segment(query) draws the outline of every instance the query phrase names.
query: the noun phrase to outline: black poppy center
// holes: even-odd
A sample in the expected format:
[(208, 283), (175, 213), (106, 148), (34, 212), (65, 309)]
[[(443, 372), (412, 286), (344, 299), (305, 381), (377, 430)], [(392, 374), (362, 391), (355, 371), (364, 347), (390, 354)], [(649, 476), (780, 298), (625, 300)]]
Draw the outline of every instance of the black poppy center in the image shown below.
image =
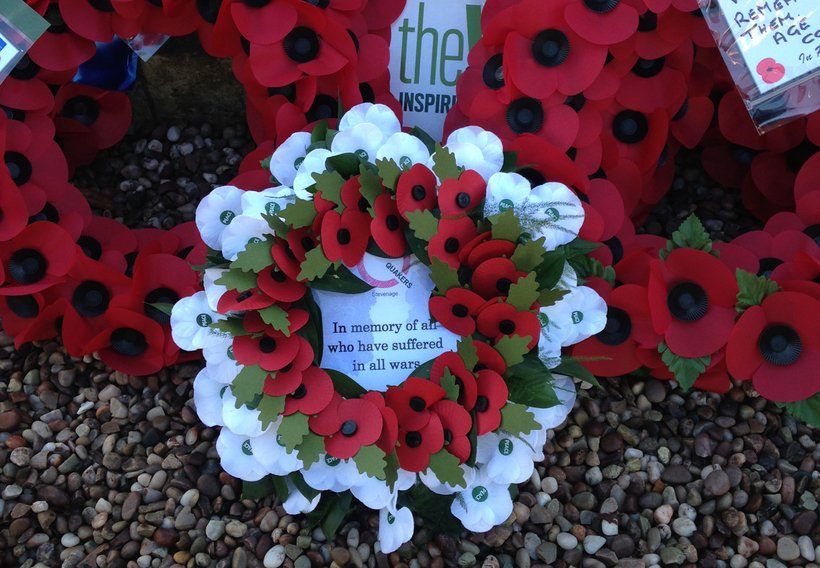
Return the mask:
[(679, 321), (688, 322), (692, 322), (701, 318), (706, 314), (708, 307), (708, 297), (706, 291), (698, 284), (691, 282), (681, 282), (670, 289), (667, 298), (667, 306), (672, 316)]
[(272, 97), (278, 95), (284, 96), (289, 102), (294, 102), (296, 97), (296, 87), (294, 82), (284, 86), (278, 87), (267, 87), (267, 93), (269, 97)]
[(17, 80), (27, 80), (31, 79), (37, 75), (40, 69), (39, 65), (33, 62), (28, 55), (24, 55), (22, 58), (10, 72), (11, 77)]
[(506, 277), (498, 279), (496, 286), (497, 291), (503, 294), (507, 294), (509, 291), (511, 284), (512, 286), (512, 281)]
[(87, 96), (77, 96), (68, 100), (64, 105), (61, 114), (64, 117), (76, 120), (87, 127), (91, 126), (98, 120), (100, 113), (100, 108), (98, 102)]
[(170, 323), (170, 315), (151, 304), (165, 304), (174, 305), (179, 299), (178, 295), (174, 290), (167, 288), (161, 287), (153, 290), (147, 294), (145, 298), (144, 311), (145, 315), (158, 323), (163, 324)]
[(689, 108), (689, 101), (687, 96), (683, 102), (677, 113), (673, 116), (672, 120), (673, 122), (678, 121), (684, 118), (688, 112)]
[(29, 217), (28, 223), (30, 224), (39, 221), (49, 221), (56, 224), (59, 223), (60, 217), (59, 212), (52, 204), (47, 202), (39, 213)]
[(445, 241), (444, 246), (445, 251), (450, 254), (455, 254), (458, 250), (460, 245), (459, 240), (454, 237), (450, 237)]
[(648, 11), (639, 17), (638, 31), (644, 33), (653, 32), (657, 27), (657, 14), (650, 11)]
[(587, 101), (583, 94), (579, 94), (581, 93), (569, 97), (565, 100), (564, 104), (570, 107), (576, 112), (580, 112), (584, 107)]
[(11, 178), (18, 187), (23, 185), (28, 182), (31, 178), (33, 171), (31, 163), (27, 157), (19, 152), (11, 151), (7, 151), (4, 155), (5, 163), (9, 171)]
[(416, 412), (422, 412), (426, 407), (426, 403), (424, 399), (420, 397), (416, 396), (410, 399), (409, 403), (410, 409)]
[(350, 243), (351, 239), (351, 235), (349, 229), (341, 228), (337, 233), (337, 239), (340, 245), (346, 245)]
[(143, 353), (147, 348), (147, 344), (145, 336), (139, 331), (129, 328), (118, 328), (111, 333), (110, 340), (111, 348), (116, 352), (128, 356), (137, 356)]
[(264, 353), (268, 354), (272, 352), (276, 349), (276, 340), (271, 337), (265, 337), (260, 340), (259, 345), (259, 350)]
[(613, 9), (619, 4), (619, 0), (583, 0), (583, 1), (587, 8), (597, 13), (604, 13), (608, 12)]
[(196, 9), (202, 19), (209, 24), (215, 24), (217, 20), (222, 0), (196, 0)]
[(391, 231), (395, 231), (399, 229), (400, 225), (399, 218), (395, 215), (390, 215), (386, 218), (385, 222), (387, 229)]
[(90, 318), (102, 315), (106, 310), (109, 304), (110, 295), (107, 289), (102, 283), (96, 281), (88, 280), (83, 282), (75, 288), (72, 298), (72, 305), (80, 316)]
[(459, 304), (457, 304), (452, 307), (452, 314), (458, 318), (463, 318), (465, 317), (470, 313), (466, 306)]
[(648, 60), (640, 57), (633, 67), (632, 72), (639, 77), (644, 78), (650, 78), (655, 76), (663, 70), (665, 63), (665, 57), (660, 57), (660, 58)]
[(338, 104), (335, 98), (328, 95), (320, 94), (315, 96), (314, 100), (310, 108), (306, 113), (306, 119), (310, 122), (327, 119), (338, 118)]
[(342, 424), (341, 431), (342, 434), (349, 437), (354, 435), (357, 431), (358, 427), (356, 423), (352, 420), (347, 420)]
[(539, 131), (543, 124), (545, 116), (541, 102), (532, 98), (524, 97), (514, 100), (508, 107), (506, 113), (506, 120), (509, 128), (518, 134), (529, 133), (535, 133)]
[(815, 224), (810, 226), (803, 230), (803, 233), (810, 237), (819, 247), (820, 245), (820, 224)]
[(607, 310), (607, 321), (604, 329), (595, 336), (603, 345), (613, 346), (617, 346), (627, 341), (631, 333), (632, 329), (631, 319), (625, 310), (615, 307), (609, 307)]
[(364, 103), (375, 103), (375, 92), (373, 88), (370, 84), (365, 82), (359, 84), (359, 90)]
[(510, 335), (515, 332), (516, 326), (514, 322), (510, 320), (504, 320), (499, 323), (499, 331), (504, 335)]
[(77, 242), (77, 243), (88, 257), (94, 260), (99, 260), (103, 251), (101, 244), (93, 237), (86, 235), (81, 235)]
[(797, 175), (807, 160), (817, 153), (820, 148), (806, 140), (786, 153), (786, 163), (789, 170)]
[(261, 8), (265, 6), (271, 2), (271, 0), (242, 0), (246, 5), (252, 8)]
[(759, 152), (746, 147), (734, 144), (731, 144), (729, 150), (730, 156), (741, 165), (750, 166), (754, 158)]
[(278, 283), (284, 282), (287, 278), (286, 274), (280, 271), (273, 267), (270, 272), (271, 279)]
[(302, 238), (300, 243), (305, 252), (308, 252), (315, 248), (315, 244), (314, 242), (311, 238), (306, 236)]
[(622, 242), (615, 236), (604, 242), (604, 243), (610, 250), (613, 256), (612, 265), (614, 265), (622, 259), (624, 255), (624, 248)]
[(453, 438), (453, 434), (452, 433), (449, 429), (445, 428), (443, 429), (444, 439), (445, 443), (449, 443), (451, 442)]
[(779, 259), (772, 257), (765, 257), (759, 260), (759, 270), (757, 274), (758, 276), (762, 276), (766, 278), (771, 278), (772, 273), (775, 268), (783, 263), (783, 261)]
[(53, 34), (62, 34), (69, 30), (69, 28), (65, 23), (61, 15), (58, 5), (59, 4), (53, 3), (49, 5), (44, 17), (50, 26), (46, 31)]
[(489, 399), (485, 396), (482, 395), (477, 397), (476, 402), (473, 409), (477, 412), (486, 412), (489, 408)]
[(471, 203), (471, 197), (468, 193), (464, 192), (459, 192), (456, 197), (456, 203), (459, 208), (465, 209), (469, 207)]
[(300, 399), (304, 398), (307, 394), (307, 389), (304, 384), (300, 384), (298, 388), (291, 394), (292, 398), (296, 399)]
[(638, 143), (644, 139), (648, 133), (649, 127), (647, 118), (640, 112), (629, 110), (621, 111), (614, 119), (613, 124), (613, 135), (620, 141), (626, 144), (633, 144)]
[(114, 11), (114, 8), (110, 1), (111, 0), (87, 0), (88, 4), (97, 11), (105, 13), (110, 13)]
[(29, 295), (23, 296), (9, 296), (6, 298), (6, 302), (10, 310), (19, 317), (28, 319), (36, 317), (39, 313), (39, 305), (33, 296)]
[(423, 201), (426, 197), (426, 188), (421, 185), (415, 185), (411, 190), (411, 197), (416, 201)]
[(306, 27), (296, 27), (283, 39), (283, 47), (286, 55), (293, 61), (297, 63), (306, 63), (316, 58), (320, 49), (320, 44), (318, 35), (311, 29)]
[(482, 74), (482, 79), (486, 87), (496, 91), (505, 85), (503, 73), (503, 54), (499, 53), (490, 57), (483, 67)]
[(24, 285), (33, 284), (41, 280), (45, 275), (47, 267), (47, 263), (44, 257), (37, 251), (33, 249), (21, 249), (13, 253), (9, 261), (9, 273), (16, 282)]
[(551, 68), (556, 67), (565, 62), (570, 52), (570, 42), (566, 34), (557, 29), (545, 29), (537, 34), (532, 43), (532, 53), (534, 58), (537, 63), (544, 67)]
[(544, 175), (539, 171), (533, 168), (525, 168), (518, 171), (517, 173), (526, 179), (530, 184), (532, 188), (542, 185), (546, 183), (546, 179)]
[(326, 9), (329, 5), (329, 0), (302, 0), (305, 2), (321, 9)]
[(366, 198), (362, 196), (358, 201), (357, 205), (360, 212), (367, 212), (370, 206), (370, 205)]
[(411, 448), (416, 448), (420, 446), (422, 442), (422, 437), (419, 431), (413, 431), (407, 433), (405, 437), (405, 441), (407, 446)]
[(799, 335), (793, 328), (783, 325), (775, 325), (766, 328), (760, 336), (758, 342), (758, 347), (761, 354), (765, 360), (774, 365), (789, 365), (795, 362), (799, 358), (802, 348), (802, 343)]

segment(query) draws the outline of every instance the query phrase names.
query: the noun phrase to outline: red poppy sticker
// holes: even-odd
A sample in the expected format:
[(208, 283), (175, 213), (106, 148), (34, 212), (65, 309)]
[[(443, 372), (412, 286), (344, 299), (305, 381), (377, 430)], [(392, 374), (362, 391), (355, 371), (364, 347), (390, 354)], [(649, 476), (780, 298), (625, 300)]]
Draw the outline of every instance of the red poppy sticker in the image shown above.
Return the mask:
[(756, 70), (757, 72), (765, 83), (772, 84), (779, 82), (785, 75), (785, 67), (772, 58), (765, 58), (758, 63)]

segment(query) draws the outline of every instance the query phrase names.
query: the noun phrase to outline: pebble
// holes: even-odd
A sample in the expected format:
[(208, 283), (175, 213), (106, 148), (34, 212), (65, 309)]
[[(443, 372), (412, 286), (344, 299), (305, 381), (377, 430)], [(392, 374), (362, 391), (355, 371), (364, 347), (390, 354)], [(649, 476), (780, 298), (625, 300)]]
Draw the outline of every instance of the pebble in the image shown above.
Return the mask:
[(567, 533), (562, 533), (558, 535), (556, 542), (559, 546), (565, 550), (569, 550), (574, 548), (577, 546), (578, 542), (577, 538), (571, 534)]
[(694, 533), (697, 528), (695, 524), (691, 519), (685, 518), (676, 518), (672, 523), (672, 530), (678, 535), (684, 537), (690, 537)]
[(593, 555), (599, 551), (606, 543), (606, 539), (604, 537), (595, 535), (589, 535), (584, 538), (583, 545), (585, 551), (589, 554)]
[(171, 126), (168, 130), (166, 136), (169, 141), (174, 142), (179, 141), (181, 132), (179, 128), (175, 126)]
[(219, 540), (225, 532), (226, 525), (224, 521), (213, 519), (208, 522), (205, 529), (205, 533), (208, 539), (212, 541)]
[(777, 555), (781, 560), (789, 562), (799, 558), (801, 554), (800, 549), (797, 543), (788, 537), (780, 537), (777, 542)]
[(704, 485), (707, 490), (715, 496), (720, 496), (725, 494), (731, 489), (731, 484), (728, 475), (722, 470), (714, 470), (704, 479)]
[(265, 568), (278, 568), (284, 563), (286, 556), (285, 547), (279, 544), (271, 548), (265, 555), (263, 561)]

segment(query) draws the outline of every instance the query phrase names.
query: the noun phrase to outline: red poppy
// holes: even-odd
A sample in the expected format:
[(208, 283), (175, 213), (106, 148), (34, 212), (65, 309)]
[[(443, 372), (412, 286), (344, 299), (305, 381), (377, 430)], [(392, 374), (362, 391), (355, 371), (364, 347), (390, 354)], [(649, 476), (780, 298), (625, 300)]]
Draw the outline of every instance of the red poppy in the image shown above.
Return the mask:
[(392, 257), (402, 257), (407, 249), (407, 242), (402, 227), (402, 223), (396, 202), (392, 196), (385, 194), (377, 196), (375, 203), (375, 209), (376, 217), (370, 222), (370, 229), (374, 241), (383, 252)]
[(794, 207), (796, 195), (794, 191), (796, 179), (798, 174), (809, 159), (817, 153), (818, 147), (806, 140), (804, 142), (784, 153), (779, 153), (764, 151), (754, 157), (751, 164), (751, 175), (756, 186), (767, 199), (779, 205), (790, 207)]
[(497, 91), (505, 85), (503, 73), (503, 45), (485, 46), (481, 41), (473, 46), (468, 55), (468, 66), (459, 77), (456, 86), (457, 106), (469, 110), (476, 95), (486, 89)]
[(519, 279), (527, 276), (526, 272), (517, 271), (514, 263), (507, 258), (493, 258), (486, 261), (476, 267), (471, 278), (471, 286), (474, 292), (486, 300), (507, 296), (510, 286), (517, 283)]
[(794, 230), (785, 230), (774, 236), (766, 231), (751, 231), (735, 238), (731, 243), (751, 251), (757, 257), (759, 264), (756, 273), (762, 276), (773, 277), (774, 272), (782, 264), (793, 260), (799, 250), (820, 258), (820, 252), (812, 238), (802, 232)]
[(523, 134), (515, 139), (510, 146), (511, 151), (517, 152), (517, 173), (527, 178), (534, 188), (548, 181), (560, 182), (570, 187), (585, 187), (576, 166), (570, 158), (562, 151), (551, 144), (532, 134)]
[(282, 369), (295, 360), (300, 348), (298, 336), (292, 334), (288, 337), (281, 333), (271, 332), (256, 338), (250, 335), (238, 336), (233, 338), (234, 355), (238, 363), (244, 365), (253, 365), (258, 364), (267, 371), (273, 372)]
[(669, 126), (670, 133), (684, 146), (691, 149), (697, 146), (704, 136), (712, 120), (714, 113), (714, 103), (706, 96), (693, 97), (689, 96), (672, 116)]
[(436, 188), (437, 182), (435, 174), (423, 164), (414, 164), (409, 171), (400, 175), (396, 189), (396, 197), (398, 210), (401, 216), (408, 221), (407, 213), (429, 210), (436, 208), (437, 196)]
[(765, 83), (772, 84), (776, 83), (782, 79), (785, 75), (785, 67), (771, 58), (765, 58), (760, 61), (756, 67), (756, 71), (761, 77)]
[[(27, 54), (20, 59), (0, 86), (0, 105), (14, 109), (19, 109), (26, 112), (36, 111), (40, 113), (48, 113), (52, 111), (54, 98), (53, 94), (43, 78), (45, 74), (41, 67), (32, 61)], [(72, 69), (66, 81), (70, 81), (76, 73), (76, 69)]]
[(617, 146), (620, 158), (631, 160), (640, 168), (641, 172), (645, 172), (656, 167), (667, 140), (669, 119), (667, 114), (664, 110), (658, 109), (649, 114), (627, 109), (614, 102), (607, 110), (603, 111), (604, 120), (602, 137), (609, 137)]
[[(343, 401), (335, 408), (336, 418), (339, 424), (339, 429), (325, 438), (325, 448), (328, 454), (340, 459), (348, 459), (353, 457), (361, 447), (373, 444), (378, 440), (382, 432), (383, 421), (381, 413), (373, 402), (365, 399), (349, 399)], [(329, 406), (324, 412), (332, 412), (333, 407)]]
[(394, 410), (397, 417), (399, 426), (407, 431), (418, 430), (427, 424), (430, 419), (429, 407), (436, 402), (444, 397), (446, 393), (441, 387), (428, 380), (416, 377), (409, 377), (401, 387), (389, 387), (385, 394), (386, 405)]
[(530, 337), (527, 348), (532, 349), (538, 342), (540, 334), (540, 324), (536, 315), (529, 311), (519, 312), (511, 305), (504, 303), (490, 303), (479, 314), (477, 320), (477, 326), (480, 333), (497, 341), (506, 336)]
[(131, 18), (138, 17), (144, 42), (153, 45), (164, 41), (163, 36), (180, 36), (192, 33), (199, 27), (201, 20), (196, 12), (196, 6), (188, 2), (181, 4), (170, 0), (166, 0), (171, 7), (170, 11), (165, 5), (157, 5), (151, 0), (134, 0), (133, 3), (120, 0), (112, 0), (118, 12)]
[(437, 385), (441, 385), (441, 380), (447, 370), (453, 375), (456, 384), (459, 388), (458, 403), (468, 411), (473, 408), (477, 395), (477, 388), (474, 375), (467, 369), (461, 356), (454, 352), (446, 352), (436, 358), (431, 369), (430, 376), (430, 380)]
[(695, 19), (687, 13), (671, 7), (658, 14), (651, 11), (647, 11), (640, 15), (637, 32), (628, 39), (616, 45), (610, 46), (610, 52), (617, 58), (622, 59), (634, 53), (645, 59), (655, 59), (667, 55), (673, 51), (690, 36)]
[(459, 459), (460, 464), (465, 462), (470, 456), (472, 449), (468, 436), (472, 428), (472, 419), (468, 411), (457, 403), (449, 400), (441, 400), (433, 405), (431, 409), (438, 417), (442, 424), (444, 439), (444, 449)]
[[(55, 97), (53, 116), (76, 121), (93, 133), (96, 143), (96, 149), (108, 148), (120, 141), (127, 131), (131, 122), (131, 107), (130, 100), (126, 94), (118, 91), (109, 91), (75, 83), (68, 83), (60, 88)], [(62, 137), (65, 144), (69, 142), (64, 133)], [(58, 126), (58, 131), (63, 132)]]
[(303, 381), (305, 371), (310, 368), (314, 361), (314, 352), (308, 341), (297, 335), (291, 335), (295, 338), (298, 345), (298, 350), (294, 359), (284, 367), (272, 373), (266, 377), (263, 388), (263, 393), (272, 396), (284, 396), (296, 392)]
[(731, 334), (726, 356), (728, 368), (733, 377), (740, 380), (752, 380), (756, 391), (769, 400), (784, 402), (794, 402), (809, 398), (820, 390), (820, 376), (815, 372), (820, 360), (820, 345), (816, 331), (816, 323), (820, 313), (820, 302), (814, 298), (794, 292), (785, 291), (773, 294), (764, 299), (760, 306), (753, 306), (744, 312)]
[(149, 318), (128, 310), (117, 308), (110, 308), (104, 315), (110, 326), (102, 332), (86, 346), (84, 351), (88, 353), (97, 351), (101, 360), (110, 367), (118, 371), (139, 376), (152, 374), (161, 370), (165, 364), (163, 356), (164, 336), (161, 326)]
[(195, 266), (200, 266), (205, 264), (205, 255), (207, 251), (207, 247), (202, 240), (194, 220), (186, 223), (182, 223), (170, 229), (170, 232), (176, 235), (179, 239), (179, 244), (177, 249), (173, 253)]
[(2, 259), (2, 275), (4, 283), (0, 289), (0, 295), (25, 295), (44, 290), (52, 285), (63, 281), (74, 260), (74, 245), (66, 231), (56, 225), (46, 222), (35, 222), (25, 228), (10, 241), (0, 242), (0, 259)]
[(328, 211), (322, 220), (321, 227), (322, 245), (325, 256), (332, 262), (341, 260), (346, 267), (356, 266), (363, 257), (370, 236), (369, 232), (370, 216), (354, 209), (346, 209), (341, 215), (335, 211)]
[(649, 307), (655, 332), (662, 335), (671, 351), (679, 356), (693, 358), (711, 355), (725, 345), (734, 324), (736, 298), (738, 289), (734, 275), (715, 257), (699, 250), (683, 248), (672, 251), (665, 261), (655, 260), (651, 262), (649, 288)]
[(477, 377), (478, 394), (474, 410), (478, 436), (495, 430), (501, 425), (501, 416), (500, 409), (507, 403), (508, 391), (506, 384), (500, 374), (490, 369), (478, 370)]
[(379, 438), (376, 443), (377, 447), (383, 451), (388, 455), (395, 449), (398, 433), (398, 424), (395, 412), (390, 408), (386, 406), (383, 394), (378, 392), (370, 391), (362, 396), (361, 398), (369, 401), (376, 405), (381, 413), (383, 421), (382, 430)]
[[(61, 15), (71, 30), (82, 37), (95, 42), (106, 43), (111, 42), (115, 34), (121, 37), (129, 38), (138, 34), (140, 30), (140, 22), (138, 18), (129, 18), (119, 14), (110, 0), (101, 2), (85, 0), (58, 0)], [(117, 5), (123, 5), (127, 2), (116, 2)], [(137, 4), (132, 1), (131, 6)]]
[(627, 40), (637, 29), (639, 23), (638, 12), (626, 2), (617, 2), (597, 0), (581, 2), (569, 2), (564, 9), (564, 18), (569, 26), (579, 35), (589, 42), (604, 45), (614, 44)]
[(42, 36), (29, 48), (28, 54), (34, 62), (42, 68), (54, 71), (62, 71), (75, 68), (91, 58), (97, 50), (94, 42), (75, 33), (64, 21), (57, 0), (50, 0), (44, 15), (50, 26)]
[(490, 232), (486, 232), (473, 239), (467, 246), (463, 248), (460, 254), (460, 262), (472, 270), (474, 270), (485, 261), (497, 258), (508, 258), (512, 257), (516, 249), (517, 243), (506, 240), (493, 240)]
[(306, 291), (306, 286), (302, 283), (296, 281), (291, 278), (283, 271), (274, 264), (258, 273), (257, 278), (257, 284), (260, 290), (268, 296), (279, 302), (294, 302), (303, 297)]
[(416, 430), (409, 430), (399, 427), (398, 444), (396, 451), (400, 467), (405, 470), (416, 473), (423, 471), (428, 467), (430, 456), (443, 448), (445, 440), (445, 436), (441, 421), (438, 415), (430, 412), (428, 423)]
[(224, 314), (235, 311), (247, 311), (264, 309), (276, 303), (274, 299), (261, 292), (259, 288), (256, 287), (244, 292), (240, 292), (235, 290), (228, 290), (220, 297), (217, 303), (217, 313)]
[(97, 216), (93, 216), (90, 224), (83, 229), (81, 236), (77, 239), (77, 243), (88, 257), (98, 261), (124, 274), (127, 267), (125, 255), (135, 250), (137, 246), (136, 238), (126, 226), (112, 219)]
[(502, 375), (506, 372), (506, 363), (504, 359), (493, 347), (486, 343), (481, 341), (472, 341), (477, 351), (478, 361), (474, 370), (479, 371), (485, 369), (490, 369)]
[(0, 210), (4, 214), (0, 218), (0, 241), (6, 241), (11, 239), (21, 232), (26, 225), (28, 220), (29, 215), (26, 203), (17, 186), (9, 176), (4, 173), (0, 175)]
[(452, 216), (465, 214), (471, 211), (483, 201), (486, 191), (486, 183), (479, 173), (474, 170), (467, 170), (457, 179), (451, 178), (442, 182), (439, 189), (438, 202), (442, 215)]
[(430, 258), (435, 258), (448, 264), (450, 268), (456, 270), (460, 267), (459, 256), (462, 247), (479, 235), (473, 221), (467, 217), (452, 219), (444, 217), (438, 221), (438, 233), (431, 238), (428, 248)]
[(667, 56), (649, 60), (634, 56), (627, 61), (634, 63), (629, 73), (621, 78), (621, 85), (615, 99), (626, 108), (649, 114), (658, 108), (663, 108), (672, 116), (675, 111), (680, 108), (686, 98), (688, 73), (692, 65), (693, 52), (690, 43), (682, 45)]
[(3, 323), (3, 331), (15, 339), (15, 347), (19, 348), (18, 342), (23, 343), (21, 336), (33, 323), (45, 306), (45, 302), (42, 293), (36, 293), (32, 294), (19, 296), (0, 296), (0, 317)]
[(478, 314), (479, 309), (484, 305), (485, 300), (473, 292), (463, 288), (452, 288), (443, 296), (431, 296), (428, 304), (430, 313), (445, 329), (463, 337), (470, 336), (475, 332), (476, 327), (475, 318)]

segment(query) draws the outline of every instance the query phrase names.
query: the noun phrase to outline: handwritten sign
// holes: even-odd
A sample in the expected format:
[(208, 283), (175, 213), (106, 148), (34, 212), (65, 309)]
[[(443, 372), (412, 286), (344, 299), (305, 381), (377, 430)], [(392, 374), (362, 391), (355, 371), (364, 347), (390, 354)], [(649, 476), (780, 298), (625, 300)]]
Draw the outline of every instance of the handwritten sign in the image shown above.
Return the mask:
[(322, 312), (324, 343), (322, 366), (345, 373), (366, 389), (384, 391), (388, 386), (400, 384), (420, 365), (446, 351), (455, 349), (459, 337), (429, 319), (428, 301), (434, 285), (429, 277), (429, 269), (414, 256), (397, 259), (384, 259), (367, 254), (353, 271), (357, 276), (372, 286), (373, 290), (360, 294), (344, 294), (313, 289), (313, 296)]
[(720, 7), (756, 87), (761, 95), (782, 90), (820, 71), (820, 4), (815, 0), (713, 0)]

